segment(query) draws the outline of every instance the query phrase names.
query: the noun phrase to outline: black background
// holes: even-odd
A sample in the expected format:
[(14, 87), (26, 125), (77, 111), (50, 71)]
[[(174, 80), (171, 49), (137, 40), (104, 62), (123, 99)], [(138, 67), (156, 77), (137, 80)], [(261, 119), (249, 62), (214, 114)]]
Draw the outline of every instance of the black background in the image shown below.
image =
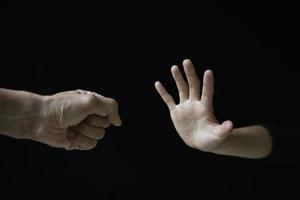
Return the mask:
[(2, 4), (1, 9), (1, 87), (29, 91), (47, 95), (66, 90), (81, 89), (95, 91), (106, 96), (115, 98), (119, 103), (123, 125), (119, 128), (111, 127), (104, 138), (94, 150), (83, 152), (54, 149), (32, 141), (16, 140), (1, 136), (0, 141), (0, 170), (1, 194), (13, 197), (55, 199), (196, 199), (221, 195), (229, 197), (259, 197), (263, 193), (269, 195), (274, 194), (297, 195), (299, 176), (299, 166), (291, 164), (249, 160), (210, 154), (191, 149), (184, 144), (175, 131), (169, 117), (168, 111), (153, 87), (155, 80), (161, 80), (176, 98), (176, 87), (170, 75), (170, 67), (174, 64), (181, 64), (183, 59), (190, 58), (194, 63), (200, 76), (208, 67), (215, 72), (215, 111), (220, 121), (231, 119), (237, 127), (257, 123), (272, 123), (282, 127), (298, 127), (299, 98), (298, 91), (297, 28), (298, 24), (296, 6), (288, 3), (224, 3), (211, 1), (194, 5), (186, 3), (161, 5), (148, 3), (128, 5), (72, 4)]

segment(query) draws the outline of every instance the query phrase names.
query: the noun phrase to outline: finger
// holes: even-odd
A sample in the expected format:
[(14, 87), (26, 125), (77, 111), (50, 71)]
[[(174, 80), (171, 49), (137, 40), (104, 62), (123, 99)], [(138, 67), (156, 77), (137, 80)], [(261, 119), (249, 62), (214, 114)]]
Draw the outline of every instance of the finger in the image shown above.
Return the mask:
[(71, 129), (69, 129), (68, 133), (70, 142), (71, 144), (69, 148), (69, 150), (88, 150), (92, 149), (97, 146), (97, 140), (92, 139), (75, 131)]
[(52, 147), (57, 148), (63, 148), (67, 150), (70, 150), (71, 143), (69, 139), (68, 140), (68, 135), (66, 134), (67, 135), (63, 136), (58, 140), (49, 140), (45, 142), (46, 141), (42, 140), (41, 141), (37, 139), (36, 141), (44, 143)]
[(189, 98), (193, 100), (199, 100), (200, 96), (200, 81), (198, 77), (194, 67), (192, 63), (189, 59), (187, 59), (183, 61), (184, 70), (187, 77), (189, 88)]
[(105, 133), (105, 132), (104, 128), (100, 127), (97, 127), (91, 126), (86, 123), (80, 123), (78, 126), (74, 127), (72, 127), (72, 130), (74, 130), (79, 133), (92, 139), (98, 140), (104, 137)]
[(155, 87), (157, 91), (160, 95), (163, 100), (166, 104), (168, 106), (169, 110), (173, 110), (175, 106), (176, 105), (172, 96), (171, 96), (160, 82), (156, 82), (155, 85)]
[(107, 117), (110, 123), (111, 123), (116, 126), (120, 126), (122, 124), (121, 119), (118, 112), (118, 103), (114, 100), (113, 99), (104, 97), (100, 95), (83, 94), (82, 96), (84, 96), (84, 101), (86, 112), (88, 115), (95, 114), (103, 117)]
[(94, 114), (102, 117), (106, 117), (107, 116), (109, 112), (109, 108), (105, 104), (104, 102), (100, 100), (95, 96), (94, 95), (80, 94), (81, 102), (85, 110), (87, 115), (92, 115)]
[(110, 124), (111, 124), (107, 118), (96, 115), (91, 115), (86, 118), (85, 123), (86, 123), (92, 126), (98, 127), (102, 127), (106, 128), (110, 126)]
[(119, 108), (117, 101), (113, 100), (115, 99), (105, 97), (96, 93), (94, 93), (94, 96), (100, 101), (102, 101), (107, 108), (108, 112), (107, 114), (107, 118), (109, 122), (116, 126), (120, 126), (122, 123), (121, 119), (118, 112), (118, 106)]
[(114, 100), (110, 98), (107, 98), (107, 104), (109, 105), (110, 109), (110, 110), (109, 114), (107, 118), (112, 124), (116, 126), (120, 126), (122, 123), (121, 119), (118, 112), (118, 103)]
[(171, 69), (172, 74), (177, 86), (179, 94), (180, 102), (182, 102), (188, 99), (189, 93), (187, 84), (182, 75), (178, 67), (178, 66), (174, 65)]
[(214, 80), (213, 73), (211, 70), (206, 70), (204, 74), (203, 81), (203, 88), (201, 100), (205, 106), (212, 107), (213, 103), (214, 84)]
[(224, 137), (231, 133), (233, 129), (233, 123), (229, 120), (225, 121), (218, 127), (218, 136), (223, 137)]

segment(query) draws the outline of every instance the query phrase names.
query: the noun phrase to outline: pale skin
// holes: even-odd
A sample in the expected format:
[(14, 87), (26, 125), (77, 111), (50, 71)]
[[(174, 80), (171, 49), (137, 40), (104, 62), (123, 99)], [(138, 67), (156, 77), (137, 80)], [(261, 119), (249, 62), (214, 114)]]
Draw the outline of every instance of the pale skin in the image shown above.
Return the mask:
[(159, 81), (155, 83), (155, 88), (168, 107), (172, 121), (179, 135), (186, 144), (191, 147), (202, 151), (231, 156), (246, 158), (258, 159), (267, 157), (272, 151), (272, 139), (267, 129), (257, 125), (239, 128), (233, 128), (233, 123), (229, 120), (220, 123), (215, 116), (213, 106), (214, 80), (213, 72), (210, 70), (206, 70), (203, 77), (202, 90), (200, 80), (197, 75), (194, 67), (192, 63), (189, 59), (183, 60), (183, 68), (188, 82), (186, 82), (178, 66), (174, 65), (171, 69), (171, 72), (177, 86), (180, 101), (177, 105), (173, 98)]
[[(105, 97), (95, 93), (81, 90), (64, 92), (49, 96), (44, 96), (24, 91), (9, 90), (0, 88), (0, 133), (14, 138), (35, 140), (53, 147), (62, 148), (69, 150), (88, 150), (93, 148), (97, 145), (97, 141), (103, 137), (105, 133), (105, 129), (111, 125), (120, 126), (121, 122), (118, 112), (118, 105), (116, 101), (110, 98)], [(187, 84), (177, 66), (172, 66), (171, 71), (179, 92), (180, 102), (176, 105), (172, 97), (166, 90), (160, 82), (155, 82), (155, 87), (162, 98), (169, 108), (172, 121), (179, 135), (188, 146), (204, 151), (213, 153), (246, 158), (263, 158), (269, 155), (272, 150), (272, 140), (267, 130), (261, 126), (253, 126), (238, 128), (233, 128), (232, 122), (228, 120), (222, 123), (218, 121), (214, 114), (213, 107), (213, 100), (214, 80), (212, 71), (208, 70), (204, 73), (202, 91), (201, 93), (201, 84), (193, 65), (190, 60), (184, 60), (183, 65), (185, 73), (187, 77), (188, 82)]]
[(97, 141), (103, 138), (105, 134), (105, 129), (111, 125), (120, 126), (121, 120), (118, 111), (118, 104), (114, 99), (108, 98), (92, 92), (81, 90), (63, 92), (48, 96), (44, 96), (29, 92), (23, 91), (12, 90), (0, 88), (0, 134), (6, 135), (18, 139), (28, 139), (43, 143), (49, 146), (69, 150), (90, 150), (97, 146)]

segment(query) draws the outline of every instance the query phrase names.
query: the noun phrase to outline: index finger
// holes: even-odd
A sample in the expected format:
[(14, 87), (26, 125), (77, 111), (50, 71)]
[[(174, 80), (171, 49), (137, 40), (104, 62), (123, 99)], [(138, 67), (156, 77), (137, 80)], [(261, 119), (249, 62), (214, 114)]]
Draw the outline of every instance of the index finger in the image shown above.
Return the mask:
[(118, 103), (113, 99), (105, 97), (94, 92), (87, 91), (81, 90), (77, 90), (80, 94), (84, 94), (88, 95), (87, 101), (87, 111), (89, 115), (94, 114), (104, 117), (108, 117), (107, 118), (110, 122), (111, 123), (116, 126), (120, 126), (122, 124), (121, 119), (118, 112)]

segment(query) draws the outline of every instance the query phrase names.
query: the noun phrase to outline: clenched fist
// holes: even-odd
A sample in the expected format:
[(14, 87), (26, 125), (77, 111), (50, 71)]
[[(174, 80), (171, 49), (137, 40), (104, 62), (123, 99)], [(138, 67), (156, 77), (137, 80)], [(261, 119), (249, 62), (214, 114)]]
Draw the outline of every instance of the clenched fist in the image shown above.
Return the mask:
[(31, 139), (48, 145), (53, 147), (62, 148), (69, 150), (88, 150), (93, 148), (97, 145), (97, 141), (105, 136), (105, 129), (111, 125), (120, 126), (121, 120), (118, 111), (118, 105), (115, 100), (100, 95), (96, 93), (82, 90), (71, 91), (58, 93), (50, 96), (43, 96), (27, 92), (2, 89), (0, 91), (0, 116), (0, 132), (11, 137), (18, 138)]

